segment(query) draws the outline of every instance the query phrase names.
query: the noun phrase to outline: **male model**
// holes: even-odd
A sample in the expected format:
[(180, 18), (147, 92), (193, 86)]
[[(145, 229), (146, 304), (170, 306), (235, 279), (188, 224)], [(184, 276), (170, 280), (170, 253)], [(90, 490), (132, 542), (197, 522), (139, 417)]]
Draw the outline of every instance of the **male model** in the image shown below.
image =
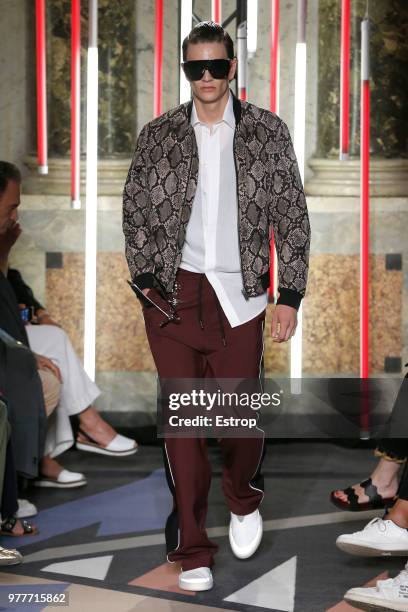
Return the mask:
[[(134, 287), (140, 294), (148, 339), (160, 378), (258, 378), (261, 368), (263, 349), (263, 331), (269, 281), (269, 250), (270, 232), (273, 227), (279, 262), (279, 298), (274, 313), (272, 331), (275, 342), (286, 341), (294, 334), (298, 309), (306, 287), (310, 232), (306, 204), (295, 156), (287, 126), (274, 114), (236, 98), (228, 86), (237, 69), (232, 40), (222, 27), (212, 22), (201, 22), (193, 29), (183, 42), (183, 69), (191, 85), (193, 100), (167, 112), (145, 125), (140, 134), (124, 190), (123, 219), (127, 259)], [(211, 568), (217, 547), (207, 536), (205, 526), (211, 472), (204, 438), (167, 438), (164, 445), (165, 468), (175, 504), (166, 524), (168, 561), (181, 561), (180, 587), (189, 590), (207, 590), (213, 585)], [(240, 558), (249, 558), (258, 547), (262, 536), (262, 520), (258, 510), (264, 493), (260, 471), (264, 442), (263, 437), (243, 439), (224, 438), (220, 442), (224, 458), (222, 487), (231, 513), (229, 537), (233, 553)]]

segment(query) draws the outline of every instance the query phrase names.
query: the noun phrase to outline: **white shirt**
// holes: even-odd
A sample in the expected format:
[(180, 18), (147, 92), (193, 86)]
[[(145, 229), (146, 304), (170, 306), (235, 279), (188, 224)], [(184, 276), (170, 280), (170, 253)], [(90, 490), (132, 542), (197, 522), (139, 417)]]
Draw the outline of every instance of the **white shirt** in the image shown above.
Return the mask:
[(197, 142), (199, 158), (199, 172), (197, 188), (187, 229), (180, 267), (193, 272), (204, 273), (214, 290), (231, 327), (240, 325), (254, 318), (267, 307), (267, 293), (246, 300), (242, 292), (243, 286), (239, 246), (236, 177), (233, 152), (233, 140), (235, 128), (235, 118), (233, 110), (232, 96), (231, 91), (222, 119), (211, 126), (198, 120), (194, 101), (191, 116), (191, 123), (194, 129)]

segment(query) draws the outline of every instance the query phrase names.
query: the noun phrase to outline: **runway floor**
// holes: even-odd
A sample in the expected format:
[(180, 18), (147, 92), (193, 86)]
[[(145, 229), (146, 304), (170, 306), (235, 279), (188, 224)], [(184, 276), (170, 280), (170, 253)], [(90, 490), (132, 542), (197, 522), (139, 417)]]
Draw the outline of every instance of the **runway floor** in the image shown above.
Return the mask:
[(371, 450), (358, 448), (348, 448), (330, 443), (294, 442), (269, 444), (263, 467), (266, 493), (261, 508), (265, 530), (263, 541), (255, 556), (245, 562), (234, 558), (228, 544), (227, 528), (229, 517), (220, 486), (221, 463), (217, 448), (210, 448), (213, 471), (207, 527), (210, 535), (219, 545), (214, 571), (215, 586), (211, 591), (189, 594), (177, 588), (177, 565), (166, 563), (162, 528), (171, 504), (161, 461), (161, 449), (156, 446), (141, 446), (137, 455), (128, 458), (114, 459), (72, 450), (63, 456), (64, 467), (87, 474), (88, 486), (66, 491), (29, 488), (26, 495), (41, 511), (34, 520), (40, 529), (39, 535), (20, 538), (1, 538), (1, 546), (18, 548), (24, 555), (24, 564), (0, 570), (0, 610), (58, 610), (51, 604), (22, 604), (17, 607), (8, 607), (7, 598), (10, 593), (65, 594), (69, 599), (69, 610), (89, 612), (123, 612), (133, 610), (140, 612), (202, 612), (210, 610), (313, 612), (345, 612), (354, 610), (342, 601), (347, 588), (363, 585), (387, 571), (392, 577), (401, 570), (405, 560), (396, 558), (365, 559), (348, 556), (335, 548), (335, 540), (338, 535), (362, 528), (370, 518), (381, 513), (357, 514), (339, 512), (328, 502), (329, 491), (361, 480), (369, 474), (375, 461)]

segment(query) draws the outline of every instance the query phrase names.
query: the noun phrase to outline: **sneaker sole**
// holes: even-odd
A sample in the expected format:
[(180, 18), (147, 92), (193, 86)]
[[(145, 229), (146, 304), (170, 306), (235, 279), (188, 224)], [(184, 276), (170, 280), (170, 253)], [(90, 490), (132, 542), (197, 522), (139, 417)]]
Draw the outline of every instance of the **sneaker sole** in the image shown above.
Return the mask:
[(336, 542), (336, 546), (341, 550), (347, 553), (356, 556), (369, 557), (388, 556), (386, 557), (395, 556), (408, 556), (408, 549), (402, 550), (383, 550), (372, 546), (364, 545), (348, 542)]
[(406, 612), (408, 609), (408, 603), (400, 602), (394, 602), (390, 601), (381, 603), (374, 599), (369, 597), (365, 598), (353, 599), (355, 598), (344, 597), (345, 601), (352, 606), (356, 607), (357, 604), (359, 609), (368, 612), (387, 612), (391, 611), (402, 612)]
[(22, 558), (20, 559), (0, 559), (0, 566), (7, 566), (21, 564), (23, 560)]
[(211, 579), (211, 581), (207, 583), (195, 583), (190, 581), (186, 582), (184, 582), (181, 578), (179, 581), (179, 585), (180, 589), (186, 590), (189, 591), (204, 591), (209, 590), (213, 588), (213, 579)]
[(76, 448), (83, 451), (98, 454), (109, 456), (130, 456), (134, 454), (138, 451), (138, 447), (129, 450), (123, 451), (111, 451), (95, 445), (86, 444), (78, 442), (76, 444)]

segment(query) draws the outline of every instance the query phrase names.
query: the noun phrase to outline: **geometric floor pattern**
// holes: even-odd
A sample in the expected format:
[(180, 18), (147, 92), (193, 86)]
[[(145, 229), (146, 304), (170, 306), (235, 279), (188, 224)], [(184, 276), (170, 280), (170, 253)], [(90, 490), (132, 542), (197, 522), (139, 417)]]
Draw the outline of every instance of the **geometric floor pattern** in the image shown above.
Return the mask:
[(40, 529), (40, 535), (21, 538), (1, 538), (0, 545), (18, 548), (25, 557), (22, 565), (0, 569), (0, 610), (57, 610), (62, 608), (51, 604), (22, 604), (16, 607), (8, 605), (8, 595), (12, 593), (58, 594), (69, 599), (68, 610), (76, 612), (166, 611), (179, 612), (198, 612), (224, 610), (252, 612), (350, 612), (354, 609), (342, 600), (347, 588), (368, 583), (388, 571), (391, 576), (401, 571), (404, 559), (350, 557), (337, 550), (334, 543), (339, 534), (360, 529), (374, 513), (356, 514), (338, 512), (328, 501), (328, 491), (360, 481), (370, 473), (375, 462), (372, 451), (360, 448), (348, 448), (329, 443), (308, 442), (276, 443), (269, 445), (263, 466), (265, 494), (261, 509), (265, 529), (262, 545), (250, 560), (238, 560), (233, 556), (228, 543), (228, 513), (220, 488), (221, 464), (218, 450), (212, 446), (209, 450), (213, 471), (207, 522), (208, 535), (220, 546), (213, 571), (215, 584), (211, 591), (194, 593), (182, 592), (177, 585), (178, 565), (166, 563), (162, 527), (171, 506), (161, 462), (161, 449), (155, 446), (142, 446), (135, 457), (115, 459), (70, 450), (61, 458), (66, 468), (86, 473), (88, 480), (87, 488), (67, 491), (28, 489), (25, 495), (38, 506), (40, 513), (33, 520)]

